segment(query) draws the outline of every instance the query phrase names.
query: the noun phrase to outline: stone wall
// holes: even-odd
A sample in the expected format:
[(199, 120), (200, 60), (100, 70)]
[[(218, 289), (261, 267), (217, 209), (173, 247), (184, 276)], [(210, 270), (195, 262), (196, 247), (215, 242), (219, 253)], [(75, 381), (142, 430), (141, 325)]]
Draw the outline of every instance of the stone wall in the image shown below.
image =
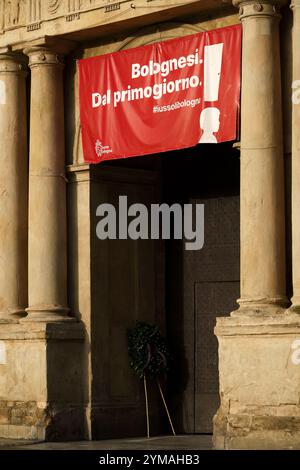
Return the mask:
[(85, 36), (94, 37), (127, 28), (128, 24), (124, 27), (124, 22), (133, 23), (137, 28), (142, 24), (147, 24), (159, 21), (164, 21), (184, 15), (192, 15), (201, 12), (209, 12), (223, 8), (233, 11), (232, 6), (219, 0), (212, 2), (208, 0), (191, 0), (184, 2), (180, 0), (122, 0), (118, 1), (106, 0), (1, 0), (0, 7), (0, 48), (11, 46), (19, 50), (24, 43), (37, 40), (46, 36), (63, 36), (68, 35), (68, 39), (74, 41), (81, 41)]
[(0, 361), (0, 436), (10, 438), (64, 440), (82, 438), (84, 434), (85, 422), (85, 409), (83, 391), (83, 370), (84, 356), (82, 327), (80, 323), (71, 321), (66, 325), (61, 326), (57, 324), (47, 325), (43, 323), (35, 325), (31, 323), (24, 325), (11, 324), (7, 325), (0, 323), (1, 356)]

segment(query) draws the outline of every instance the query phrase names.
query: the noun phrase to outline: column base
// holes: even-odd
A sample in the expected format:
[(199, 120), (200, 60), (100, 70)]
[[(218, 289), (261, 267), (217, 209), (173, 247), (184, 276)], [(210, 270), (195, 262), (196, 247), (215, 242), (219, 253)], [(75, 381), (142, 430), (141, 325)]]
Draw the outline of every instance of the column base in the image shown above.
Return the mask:
[(26, 312), (24, 308), (20, 307), (15, 307), (13, 308), (8, 308), (6, 311), (0, 312), (0, 324), (3, 323), (18, 323), (20, 319), (24, 318), (26, 316)]
[(0, 359), (1, 367), (0, 394), (0, 438), (52, 440), (79, 440), (84, 438), (85, 422), (85, 406), (83, 398), (85, 384), (84, 373), (84, 326), (80, 322), (59, 324), (49, 323), (26, 323), (0, 325), (1, 354)]
[(62, 306), (46, 305), (38, 305), (36, 306), (32, 306), (26, 309), (27, 314), (28, 315), (20, 320), (22, 322), (48, 322), (46, 323), (55, 322), (62, 322), (77, 321), (73, 317), (67, 316), (70, 310), (66, 307)]
[(267, 315), (265, 314), (273, 315), (280, 314), (284, 313), (290, 302), (286, 296), (280, 296), (272, 298), (253, 298), (249, 299), (245, 298), (238, 299), (237, 302), (240, 306), (239, 309), (231, 313), (232, 317), (248, 315), (249, 316), (260, 314)]
[(300, 316), (291, 312), (270, 316), (269, 312), (255, 316), (253, 311), (253, 315), (218, 318), (215, 331), (219, 344), (219, 358), (220, 392), (221, 405), (214, 419), (214, 446), (218, 449), (300, 449), (300, 407), (299, 403), (300, 389)]
[(288, 312), (300, 314), (300, 297), (297, 297), (295, 296), (291, 299), (292, 305), (289, 307)]

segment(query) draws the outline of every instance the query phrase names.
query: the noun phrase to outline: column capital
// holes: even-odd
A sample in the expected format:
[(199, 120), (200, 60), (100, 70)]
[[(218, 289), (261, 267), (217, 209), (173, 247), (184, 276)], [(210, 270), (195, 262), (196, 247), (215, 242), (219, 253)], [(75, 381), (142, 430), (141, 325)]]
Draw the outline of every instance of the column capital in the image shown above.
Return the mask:
[(24, 49), (24, 53), (29, 57), (29, 66), (32, 70), (33, 67), (44, 65), (50, 66), (55, 65), (63, 67), (63, 55), (58, 53), (51, 48), (43, 46), (33, 46)]
[(27, 60), (25, 56), (21, 54), (11, 52), (8, 52), (0, 54), (0, 74), (3, 73), (18, 73), (22, 72), (23, 74), (26, 70), (27, 66)]
[[(232, 0), (233, 5), (239, 8), (240, 18), (242, 20), (248, 17), (280, 17), (279, 11), (282, 6), (288, 1), (284, 0), (264, 0), (260, 1), (254, 0)], [(296, 0), (294, 1), (299, 2), (300, 0)]]

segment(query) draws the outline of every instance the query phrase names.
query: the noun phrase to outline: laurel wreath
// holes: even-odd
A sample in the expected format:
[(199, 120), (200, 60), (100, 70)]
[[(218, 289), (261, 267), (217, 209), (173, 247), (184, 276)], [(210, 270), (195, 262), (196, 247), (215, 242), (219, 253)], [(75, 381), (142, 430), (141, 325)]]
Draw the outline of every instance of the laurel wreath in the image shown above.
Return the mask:
[(166, 341), (161, 334), (158, 326), (149, 324), (144, 322), (137, 322), (135, 327), (128, 330), (128, 346), (130, 361), (130, 365), (141, 380), (146, 373), (151, 379), (157, 379), (158, 377), (167, 373), (169, 369), (170, 365), (171, 356), (168, 349)]

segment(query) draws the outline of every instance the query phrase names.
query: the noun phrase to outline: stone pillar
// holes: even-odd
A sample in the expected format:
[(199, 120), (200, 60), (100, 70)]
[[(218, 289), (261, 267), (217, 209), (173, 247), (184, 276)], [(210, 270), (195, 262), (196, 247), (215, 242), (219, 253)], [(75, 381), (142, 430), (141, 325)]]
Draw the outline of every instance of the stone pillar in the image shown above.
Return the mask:
[(299, 261), (300, 257), (300, 97), (299, 87), (300, 85), (300, 0), (293, 0), (291, 6), (293, 13), (293, 83), (296, 88), (293, 96), (292, 103), (292, 233), (293, 285), (293, 294), (291, 310), (300, 313), (300, 265)]
[(287, 304), (285, 293), (285, 231), (284, 208), (284, 170), (282, 136), (281, 84), (279, 33), (278, 23), (280, 17), (276, 9), (284, 2), (280, 0), (264, 0), (261, 4), (254, 1), (234, 0), (234, 4), (240, 7), (240, 16), (243, 27), (241, 122), (241, 299), (239, 299), (240, 309), (234, 314), (267, 312), (272, 313), (280, 312)]
[(27, 304), (27, 236), (28, 226), (27, 221), (28, 209), (28, 172), (26, 100), (26, 76), (24, 56), (13, 53), (0, 54), (0, 138), (1, 146), (0, 159), (1, 163), (0, 178), (0, 306), (0, 322), (12, 322), (25, 315), (25, 308)]
[(280, 79), (281, 73), (279, 56), (278, 17), (277, 9), (281, 3), (276, 0), (265, 0), (261, 3), (237, 0), (234, 3), (240, 6), (243, 26), (242, 112), (241, 161), (241, 251), (242, 257), (241, 270), (242, 292), (240, 303), (240, 310), (228, 317), (218, 318), (215, 330), (219, 345), (219, 374), (220, 406), (214, 418), (214, 447), (221, 449), (300, 449), (300, 410), (299, 405), (300, 383), (299, 345), (300, 315), (290, 313), (285, 315), (285, 273), (284, 194)]
[(30, 144), (29, 177), (29, 305), (27, 309), (28, 315), (23, 321), (58, 321), (69, 319), (67, 303), (66, 216), (65, 143), (64, 134), (63, 66), (60, 55), (46, 47), (33, 47), (24, 51), (29, 57), (29, 66), (31, 70)]

